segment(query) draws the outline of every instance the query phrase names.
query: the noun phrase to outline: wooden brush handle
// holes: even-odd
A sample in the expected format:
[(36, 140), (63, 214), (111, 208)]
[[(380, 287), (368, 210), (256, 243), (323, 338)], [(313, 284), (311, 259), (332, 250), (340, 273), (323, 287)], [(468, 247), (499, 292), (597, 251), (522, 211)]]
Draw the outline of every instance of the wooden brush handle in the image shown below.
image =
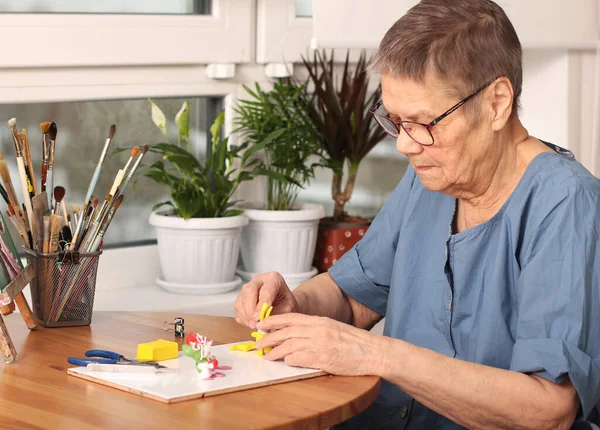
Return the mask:
[(24, 164), (25, 174), (26, 175), (27, 189), (29, 193), (30, 198), (33, 198), (36, 194), (35, 186), (34, 188), (35, 183), (33, 179), (33, 173), (28, 165), (29, 164)]
[(41, 171), (41, 190), (42, 192), (46, 191), (46, 186), (47, 172), (48, 168), (47, 164), (42, 164)]
[(23, 318), (26, 324), (29, 329), (33, 329), (37, 327), (37, 324), (34, 319), (32, 315), (31, 309), (25, 297), (21, 291), (14, 299), (13, 305), (15, 301)]
[(3, 306), (0, 306), (0, 312), (1, 312), (4, 317), (13, 313), (15, 309), (15, 305), (14, 302), (12, 302), (8, 304)]
[(28, 219), (30, 228), (35, 233), (35, 225), (33, 219), (33, 211), (31, 203), (31, 200), (28, 188), (27, 179), (24, 163), (22, 157), (17, 157), (17, 163), (21, 184), (22, 194), (25, 206), (25, 215)]

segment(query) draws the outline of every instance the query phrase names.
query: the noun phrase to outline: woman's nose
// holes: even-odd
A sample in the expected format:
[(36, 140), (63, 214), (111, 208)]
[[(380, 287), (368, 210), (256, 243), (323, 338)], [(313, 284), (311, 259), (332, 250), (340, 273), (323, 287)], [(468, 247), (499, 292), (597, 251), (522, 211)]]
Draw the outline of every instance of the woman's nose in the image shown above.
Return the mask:
[(405, 155), (410, 155), (417, 154), (423, 151), (423, 146), (418, 143), (411, 138), (406, 131), (401, 129), (396, 140), (396, 147), (399, 152)]

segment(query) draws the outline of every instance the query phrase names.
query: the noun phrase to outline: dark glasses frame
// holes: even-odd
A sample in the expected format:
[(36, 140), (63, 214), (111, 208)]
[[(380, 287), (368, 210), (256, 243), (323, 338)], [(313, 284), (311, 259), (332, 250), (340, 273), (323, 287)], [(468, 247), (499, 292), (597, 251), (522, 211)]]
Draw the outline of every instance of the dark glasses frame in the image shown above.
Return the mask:
[[(374, 117), (380, 126), (392, 137), (397, 138), (399, 135), (402, 129), (416, 142), (424, 146), (430, 146), (434, 144), (434, 138), (431, 129), (442, 120), (455, 111), (485, 89), (494, 82), (498, 78), (496, 78), (486, 83), (469, 96), (460, 101), (445, 112), (427, 124), (411, 121), (403, 121), (395, 122), (390, 118), (376, 113), (383, 103), (381, 100), (370, 108), (370, 112)], [(412, 136), (405, 128), (404, 124), (416, 124), (424, 127), (429, 132), (432, 142), (427, 144), (416, 141)], [(393, 126), (396, 130), (395, 136), (384, 123)]]

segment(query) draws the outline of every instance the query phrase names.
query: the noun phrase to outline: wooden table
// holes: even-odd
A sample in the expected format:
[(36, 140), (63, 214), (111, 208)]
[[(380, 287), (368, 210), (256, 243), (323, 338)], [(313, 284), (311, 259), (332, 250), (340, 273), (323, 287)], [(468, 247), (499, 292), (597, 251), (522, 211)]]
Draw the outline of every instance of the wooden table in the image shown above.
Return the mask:
[(302, 428), (324, 428), (343, 421), (365, 409), (376, 397), (379, 391), (379, 377), (349, 377), (325, 376), (173, 404), (164, 404), (67, 375), (67, 356), (81, 357), (87, 349), (111, 349), (122, 353), (127, 357), (135, 357), (137, 344), (162, 338), (175, 339), (172, 332), (164, 332), (163, 321), (173, 321), (175, 316), (184, 316), (186, 333), (197, 332), (215, 340), (215, 344), (228, 343), (251, 339), (249, 329), (239, 326), (233, 318), (165, 313), (143, 313), (99, 312), (94, 314), (92, 326), (28, 330), (19, 314), (8, 316), (5, 320), (18, 352), (16, 364), (1, 364), (0, 401), (0, 429), (167, 429)]

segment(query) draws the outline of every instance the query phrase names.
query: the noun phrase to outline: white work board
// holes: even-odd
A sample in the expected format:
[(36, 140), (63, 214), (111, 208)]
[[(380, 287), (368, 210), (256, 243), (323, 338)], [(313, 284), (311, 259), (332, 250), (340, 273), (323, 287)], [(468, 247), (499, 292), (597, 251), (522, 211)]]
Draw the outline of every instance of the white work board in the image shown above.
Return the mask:
[(172, 403), (281, 383), (326, 375), (323, 371), (288, 366), (282, 361), (270, 361), (258, 355), (256, 350), (247, 352), (237, 351), (231, 351), (229, 347), (234, 344), (212, 346), (211, 351), (217, 358), (219, 366), (230, 366), (231, 370), (217, 370), (225, 374), (224, 377), (207, 380), (199, 379), (194, 360), (180, 352), (178, 358), (161, 362), (164, 366), (180, 369), (175, 373), (158, 372), (151, 374), (146, 373), (142, 374), (91, 371), (85, 367), (68, 368), (68, 374), (83, 379), (166, 403)]

